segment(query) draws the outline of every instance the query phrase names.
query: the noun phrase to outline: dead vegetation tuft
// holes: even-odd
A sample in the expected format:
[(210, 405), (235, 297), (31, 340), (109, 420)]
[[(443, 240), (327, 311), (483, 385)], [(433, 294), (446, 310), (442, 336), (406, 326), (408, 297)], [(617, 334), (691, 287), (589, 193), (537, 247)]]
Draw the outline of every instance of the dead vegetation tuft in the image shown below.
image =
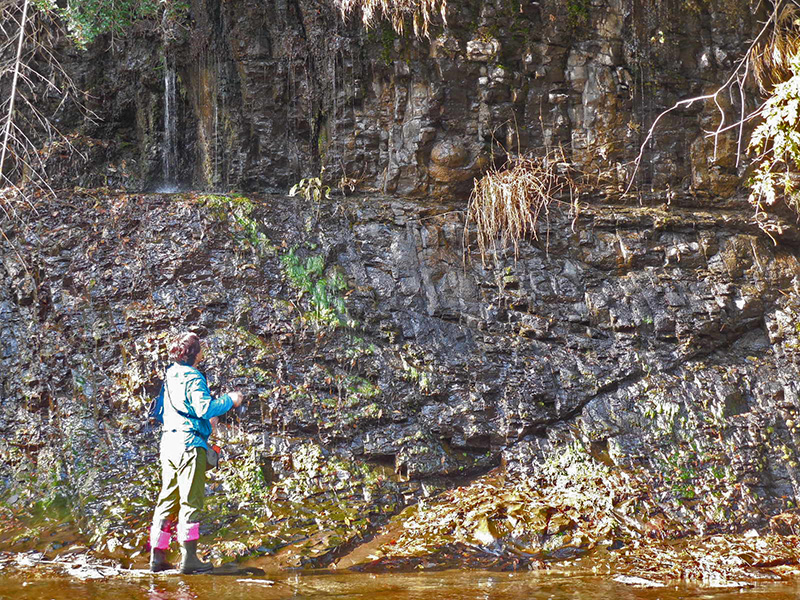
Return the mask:
[(568, 198), (570, 209), (576, 215), (577, 186), (571, 175), (563, 150), (559, 148), (550, 152), (543, 157), (519, 157), (509, 159), (501, 169), (492, 169), (476, 182), (471, 195), (467, 212), (465, 238), (469, 235), (470, 228), (473, 224), (483, 265), (489, 254), (497, 256), (513, 245), (516, 258), (520, 241), (527, 237), (538, 239), (538, 225), (543, 218), (548, 225), (551, 206)]
[(773, 25), (767, 36), (763, 36), (749, 49), (748, 58), (752, 66), (754, 77), (762, 92), (766, 95), (770, 94), (776, 85), (790, 79), (792, 75), (791, 61), (793, 57), (800, 53), (800, 6), (793, 1), (777, 5), (772, 19)]
[(418, 37), (428, 37), (431, 23), (435, 20), (437, 13), (446, 26), (446, 0), (334, 0), (334, 4), (339, 10), (344, 19), (353, 13), (360, 12), (362, 21), (365, 27), (371, 28), (380, 20), (384, 19), (390, 21), (395, 31), (400, 35), (404, 34), (406, 18), (410, 18), (414, 33)]

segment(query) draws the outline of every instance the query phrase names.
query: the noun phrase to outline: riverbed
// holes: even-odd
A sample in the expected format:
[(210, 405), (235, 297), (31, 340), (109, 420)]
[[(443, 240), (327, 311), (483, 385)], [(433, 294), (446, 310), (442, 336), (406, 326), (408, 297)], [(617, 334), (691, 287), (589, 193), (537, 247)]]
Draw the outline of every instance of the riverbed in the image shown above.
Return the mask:
[(800, 587), (795, 583), (766, 583), (737, 588), (711, 588), (698, 586), (674, 585), (655, 588), (646, 588), (592, 575), (528, 572), (495, 573), (491, 572), (451, 570), (439, 572), (365, 574), (361, 573), (284, 574), (270, 577), (152, 575), (129, 579), (82, 581), (50, 576), (40, 577), (30, 573), (0, 575), (0, 600), (230, 600), (242, 598), (272, 600), (289, 598), (306, 599), (335, 598), (339, 600), (359, 599), (380, 600), (476, 599), (485, 600), (579, 600), (585, 599), (656, 600), (698, 599), (779, 600), (799, 597)]

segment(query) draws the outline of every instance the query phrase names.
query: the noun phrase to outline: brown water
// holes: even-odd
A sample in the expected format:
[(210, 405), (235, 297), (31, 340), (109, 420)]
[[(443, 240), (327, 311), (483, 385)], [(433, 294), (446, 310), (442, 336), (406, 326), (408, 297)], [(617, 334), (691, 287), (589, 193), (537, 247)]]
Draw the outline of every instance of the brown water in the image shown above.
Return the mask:
[(800, 584), (765, 584), (742, 590), (713, 590), (682, 586), (656, 589), (637, 589), (604, 578), (546, 573), (493, 573), (466, 571), (448, 571), (434, 573), (386, 574), (321, 574), (274, 577), (272, 585), (268, 585), (269, 578), (196, 576), (147, 577), (136, 580), (115, 580), (80, 582), (66, 579), (0, 575), (0, 600), (267, 600), (290, 599), (382, 600), (547, 600), (682, 600), (784, 600), (800, 598)]

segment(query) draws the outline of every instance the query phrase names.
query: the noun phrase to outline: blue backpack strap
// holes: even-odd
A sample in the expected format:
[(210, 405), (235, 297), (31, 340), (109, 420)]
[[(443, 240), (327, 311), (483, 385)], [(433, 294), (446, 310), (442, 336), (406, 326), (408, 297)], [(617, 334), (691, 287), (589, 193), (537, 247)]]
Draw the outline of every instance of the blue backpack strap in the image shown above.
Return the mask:
[(160, 391), (157, 397), (152, 400), (148, 408), (148, 419), (156, 421), (163, 424), (164, 402), (164, 393), (166, 381), (162, 382)]

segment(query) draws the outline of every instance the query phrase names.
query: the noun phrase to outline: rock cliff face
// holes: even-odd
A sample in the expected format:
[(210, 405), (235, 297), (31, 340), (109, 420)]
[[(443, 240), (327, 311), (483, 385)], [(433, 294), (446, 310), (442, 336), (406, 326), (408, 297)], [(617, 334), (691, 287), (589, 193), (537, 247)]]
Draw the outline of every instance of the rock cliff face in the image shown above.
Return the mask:
[[(685, 517), (689, 503), (710, 523), (748, 523), (792, 505), (800, 494), (798, 455), (798, 231), (788, 222), (773, 240), (761, 232), (741, 196), (734, 147), (714, 147), (704, 133), (718, 117), (699, 104), (666, 116), (636, 178), (644, 202), (623, 202), (619, 194), (653, 117), (679, 99), (713, 90), (742, 51), (758, 15), (729, 2), (450, 3), (447, 26), (421, 42), (383, 29), (365, 33), (315, 2), (193, 1), (189, 29), (176, 29), (166, 46), (156, 33), (138, 32), (117, 53), (69, 63), (103, 120), (80, 130), (93, 144), (89, 164), (54, 156), (52, 166), (61, 184), (141, 189), (173, 184), (200, 189), (279, 191), (325, 167), (330, 181), (361, 192), (317, 203), (281, 195), (217, 196), (74, 191), (21, 218), (2, 221), (0, 323), (0, 450), (6, 458), (62, 453), (64, 440), (112, 438), (135, 464), (142, 405), (156, 389), (167, 336), (193, 326), (211, 342), (209, 369), (221, 385), (244, 385), (252, 401), (243, 427), (274, 450), (283, 435), (311, 437), (352, 460), (389, 465), (404, 478), (427, 481), (482, 472), (502, 462), (511, 474), (524, 472), (571, 440), (581, 440), (599, 461), (645, 471), (666, 505)], [(554, 205), (536, 240), (523, 241), (518, 256), (496, 253), (483, 265), (464, 231), (464, 210), (473, 179), (508, 151), (536, 152), (559, 146), (592, 183), (574, 211)], [(173, 133), (164, 132), (164, 95), (173, 72), (175, 81)]]
[[(629, 468), (645, 467), (668, 498), (705, 499), (712, 510), (749, 510), (752, 493), (763, 510), (777, 510), (797, 496), (797, 371), (795, 367), (798, 257), (792, 245), (775, 245), (738, 211), (586, 205), (576, 220), (554, 211), (547, 243), (522, 245), (519, 255), (485, 268), (476, 253), (463, 253), (463, 216), (457, 211), (425, 208), (412, 201), (377, 197), (342, 199), (316, 206), (283, 197), (267, 197), (254, 203), (217, 196), (100, 195), (55, 202), (26, 230), (5, 229), (12, 245), (4, 247), (2, 277), (3, 402), (0, 423), (6, 456), (48, 447), (62, 453), (63, 433), (75, 419), (90, 440), (105, 436), (120, 448), (140, 439), (142, 406), (156, 389), (168, 335), (187, 326), (201, 330), (211, 343), (209, 370), (218, 385), (243, 385), (252, 399), (244, 427), (268, 448), (279, 435), (310, 436), (347, 457), (391, 466), (398, 474), (415, 480), (477, 473), (504, 461), (511, 472), (523, 473), (567, 441), (580, 439), (602, 460)], [(743, 485), (748, 493), (732, 496)]]
[[(548, 0), (531, 4), (499, 1), (449, 3), (447, 27), (435, 26), (429, 40), (398, 35), (387, 26), (365, 32), (359, 22), (344, 23), (329, 5), (317, 3), (195, 0), (186, 19), (163, 32), (142, 30), (120, 44), (116, 52), (101, 52), (108, 44), (99, 42), (90, 61), (79, 55), (74, 66), (78, 86), (91, 91), (90, 106), (100, 118), (99, 125), (82, 129), (87, 135), (106, 141), (104, 152), (97, 154), (85, 181), (134, 188), (171, 184), (210, 189), (283, 192), (302, 177), (316, 175), (323, 166), (331, 183), (412, 197), (466, 198), (474, 178), (510, 152), (542, 154), (544, 148), (564, 147), (570, 160), (600, 188), (615, 192), (627, 182), (633, 160), (655, 116), (677, 100), (706, 93), (725, 81), (757, 29), (756, 16), (742, 3)], [(663, 118), (637, 179), (641, 191), (704, 192), (729, 196), (737, 186), (735, 140), (724, 139), (717, 148), (703, 133), (718, 124), (718, 113), (698, 103)], [(164, 101), (170, 72), (175, 74), (175, 98), (166, 121), (176, 124), (176, 167), (164, 183), (166, 143)], [(74, 168), (66, 173), (65, 184), (76, 180)]]

